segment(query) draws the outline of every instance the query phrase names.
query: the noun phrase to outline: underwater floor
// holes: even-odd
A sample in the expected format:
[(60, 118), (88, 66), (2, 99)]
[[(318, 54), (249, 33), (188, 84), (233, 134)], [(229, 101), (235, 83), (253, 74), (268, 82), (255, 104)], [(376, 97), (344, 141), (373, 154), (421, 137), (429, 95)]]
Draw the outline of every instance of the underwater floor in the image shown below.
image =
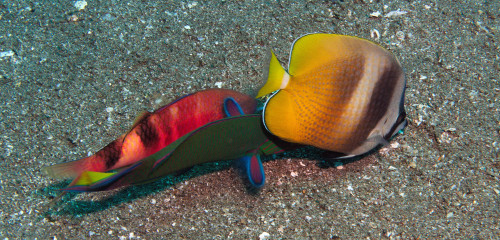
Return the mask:
[[(494, 239), (500, 237), (500, 84), (499, 1), (453, 1), (449, 0), (395, 1), (285, 1), (83, 1), (2, 1), (0, 7), (0, 110), (0, 237), (7, 239), (119, 238), (124, 239), (418, 239)], [(263, 82), (263, 63), (270, 48), (286, 65), (291, 45), (296, 38), (312, 31), (353, 35), (372, 40), (394, 53), (405, 69), (407, 82), (405, 105), (409, 122), (405, 132), (392, 140), (390, 145), (369, 156), (355, 162), (325, 167), (318, 154), (306, 149), (268, 159), (264, 164), (267, 183), (259, 193), (249, 192), (229, 163), (210, 164), (197, 167), (184, 175), (166, 178), (151, 184), (91, 194), (68, 194), (48, 211), (47, 206), (68, 182), (49, 178), (40, 171), (42, 167), (73, 160), (92, 154), (129, 129), (137, 115), (146, 110), (153, 110), (183, 95), (207, 88), (223, 87), (254, 95)]]

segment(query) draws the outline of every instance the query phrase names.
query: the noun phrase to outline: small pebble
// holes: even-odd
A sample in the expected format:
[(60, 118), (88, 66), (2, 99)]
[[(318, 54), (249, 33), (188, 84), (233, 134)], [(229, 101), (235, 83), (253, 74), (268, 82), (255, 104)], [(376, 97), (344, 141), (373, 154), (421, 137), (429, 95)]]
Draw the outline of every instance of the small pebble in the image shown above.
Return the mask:
[(15, 53), (11, 50), (9, 51), (0, 52), (0, 58), (9, 57), (14, 56)]
[(412, 168), (416, 168), (416, 162), (413, 161), (409, 163), (409, 167)]
[(377, 18), (382, 16), (380, 15), (382, 15), (380, 11), (378, 11), (370, 13), (370, 17), (372, 17)]
[(392, 11), (386, 14), (384, 17), (388, 17), (386, 18), (399, 16), (409, 13), (406, 11), (401, 11), (399, 8), (398, 10)]
[(87, 7), (87, 2), (84, 0), (78, 0), (80, 1), (76, 1), (74, 4), (74, 7), (77, 8), (78, 11), (80, 11), (84, 9), (85, 9), (86, 5)]
[(260, 240), (264, 240), (269, 239), (270, 235), (269, 233), (265, 232), (264, 232), (260, 234), (259, 237)]
[(188, 8), (192, 8), (198, 5), (198, 2), (191, 2), (193, 3), (189, 3), (187, 6)]

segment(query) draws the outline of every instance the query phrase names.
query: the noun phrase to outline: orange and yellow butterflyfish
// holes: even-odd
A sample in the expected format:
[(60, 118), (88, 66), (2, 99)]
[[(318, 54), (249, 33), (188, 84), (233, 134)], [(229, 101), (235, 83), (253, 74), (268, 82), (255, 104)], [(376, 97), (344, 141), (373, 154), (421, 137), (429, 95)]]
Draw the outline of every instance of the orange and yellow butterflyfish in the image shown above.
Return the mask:
[(272, 52), (267, 77), (267, 83), (259, 90), (258, 97), (268, 96), (262, 112), (264, 126), (271, 133), (286, 141), (313, 146), (327, 150), (342, 153), (347, 156), (354, 156), (364, 154), (379, 145), (384, 145), (392, 137), (407, 125), (404, 104), (405, 80), (402, 68), (398, 60), (389, 51), (370, 41), (356, 37), (332, 34), (323, 34), (319, 33), (306, 35), (296, 40), (292, 46), (287, 72), (282, 68), (276, 56)]

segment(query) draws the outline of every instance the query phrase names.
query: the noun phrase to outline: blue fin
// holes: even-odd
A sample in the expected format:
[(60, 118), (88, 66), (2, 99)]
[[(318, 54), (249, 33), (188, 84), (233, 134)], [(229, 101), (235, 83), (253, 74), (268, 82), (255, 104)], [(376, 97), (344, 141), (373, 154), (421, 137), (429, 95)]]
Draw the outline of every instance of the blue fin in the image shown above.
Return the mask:
[(240, 105), (234, 99), (230, 97), (224, 99), (223, 108), (224, 106), (224, 111), (227, 117), (243, 115), (245, 114), (242, 109)]
[(256, 188), (261, 188), (265, 183), (265, 175), (260, 157), (261, 156), (257, 154), (253, 154), (251, 155), (247, 155), (235, 160), (237, 165), (247, 177), (251, 185)]

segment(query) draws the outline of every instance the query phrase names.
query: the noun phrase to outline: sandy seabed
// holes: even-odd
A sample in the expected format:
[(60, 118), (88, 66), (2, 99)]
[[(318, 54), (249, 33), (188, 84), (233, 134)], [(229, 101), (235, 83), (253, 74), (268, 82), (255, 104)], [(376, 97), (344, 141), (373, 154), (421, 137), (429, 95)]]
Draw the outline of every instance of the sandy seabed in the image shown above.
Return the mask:
[[(3, 1), (0, 5), (0, 163), (0, 236), (5, 239), (117, 239), (479, 239), (498, 239), (500, 235), (500, 112), (499, 53), (500, 1), (453, 1), (449, 0), (395, 1), (360, 0), (330, 1), (220, 1), (89, 1), (85, 4), (68, 1)], [(375, 41), (395, 54), (406, 70), (407, 84), (405, 104), (410, 125), (390, 145), (361, 160), (338, 167), (325, 167), (306, 150), (279, 156), (264, 163), (267, 179), (266, 186), (257, 194), (249, 193), (238, 176), (227, 162), (197, 167), (183, 176), (166, 178), (151, 184), (92, 194), (69, 194), (50, 211), (42, 211), (66, 183), (44, 176), (41, 167), (74, 160), (95, 152), (126, 131), (140, 112), (154, 109), (180, 96), (207, 88), (222, 87), (253, 94), (263, 84), (262, 73), (266, 52), (271, 48), (286, 65), (290, 47), (294, 39), (312, 31), (360, 36)]]

